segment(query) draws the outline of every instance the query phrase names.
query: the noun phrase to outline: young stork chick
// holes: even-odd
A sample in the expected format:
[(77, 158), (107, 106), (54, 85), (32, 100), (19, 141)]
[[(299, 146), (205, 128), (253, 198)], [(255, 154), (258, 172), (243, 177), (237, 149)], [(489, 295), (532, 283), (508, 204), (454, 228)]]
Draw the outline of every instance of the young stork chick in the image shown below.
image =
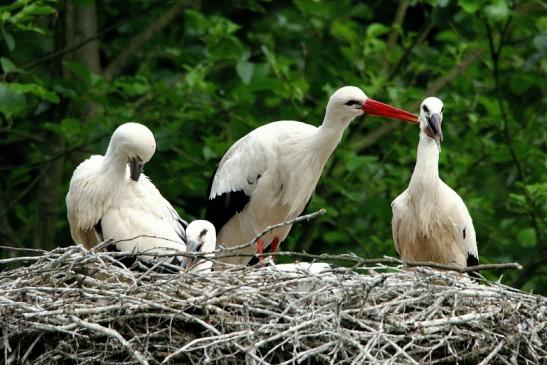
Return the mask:
[[(198, 220), (190, 222), (186, 230), (187, 243), (186, 248), (186, 253), (212, 253), (216, 248), (216, 231), (214, 226), (209, 222), (205, 220)], [(212, 265), (212, 261), (205, 258), (183, 257), (181, 266), (187, 270), (194, 272), (207, 272), (211, 271)]]
[[(268, 226), (290, 220), (303, 213), (312, 196), (326, 162), (340, 141), (344, 131), (353, 119), (364, 114), (380, 116), (417, 123), (417, 117), (410, 113), (368, 98), (362, 90), (353, 86), (347, 86), (339, 89), (330, 97), (323, 122), (319, 127), (296, 121), (277, 121), (259, 127), (237, 141), (225, 154), (211, 178), (208, 190), (208, 203), (205, 218), (214, 224), (218, 233), (217, 241), (229, 247), (249, 242)], [(274, 253), (279, 243), (284, 241), (292, 227), (288, 225), (273, 230), (261, 238), (257, 243), (259, 258), (263, 249), (270, 245)], [(223, 260), (235, 264), (248, 264), (249, 257), (239, 256)], [(255, 252), (254, 247), (249, 247), (239, 252), (247, 254)]]
[[(117, 241), (110, 249), (138, 254), (147, 253), (141, 257), (144, 262), (155, 262), (155, 257), (148, 254), (164, 254), (185, 250), (185, 230), (187, 223), (181, 219), (175, 210), (154, 185), (142, 172), (144, 166), (153, 156), (156, 146), (153, 134), (146, 126), (136, 123), (125, 123), (118, 127), (113, 134), (105, 155), (94, 155), (80, 164), (74, 171), (66, 198), (67, 214), (73, 240), (89, 249), (106, 239)], [(179, 265), (181, 257), (175, 257), (170, 263)]]
[(420, 125), (420, 134), (417, 152), (417, 161), (408, 188), (392, 202), (392, 231), (396, 249), (401, 259), (408, 261), (427, 261), (464, 267), (477, 265), (479, 259), (473, 222), (465, 204), (458, 194), (440, 179), (438, 169), (439, 155), (441, 150), (442, 132), (443, 104), (440, 99), (433, 97), (428, 97), (421, 104), (419, 121)]

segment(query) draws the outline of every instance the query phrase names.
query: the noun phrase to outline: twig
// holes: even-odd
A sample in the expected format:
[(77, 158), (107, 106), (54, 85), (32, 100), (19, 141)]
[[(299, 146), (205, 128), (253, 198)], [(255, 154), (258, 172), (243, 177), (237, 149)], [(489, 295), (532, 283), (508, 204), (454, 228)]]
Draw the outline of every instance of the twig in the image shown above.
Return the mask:
[(486, 365), (490, 364), (490, 362), (494, 357), (500, 350), (505, 344), (505, 340), (501, 340), (497, 346), (492, 350), (487, 357), (482, 360), (478, 365)]
[(440, 327), (450, 325), (456, 325), (491, 317), (497, 314), (501, 309), (497, 309), (492, 311), (484, 313), (471, 313), (459, 316), (444, 318), (433, 320), (422, 321), (420, 322), (406, 323), (406, 325), (410, 325), (416, 328), (436, 327)]
[(308, 221), (317, 217), (325, 214), (326, 210), (323, 208), (315, 212), (308, 214), (276, 224), (268, 226), (251, 241), (240, 245), (232, 246), (220, 250), (220, 252), (230, 252), (251, 246), (256, 244), (259, 239), (269, 233), (273, 231), (274, 229), (290, 225), (304, 221)]
[(144, 358), (140, 352), (134, 349), (130, 343), (126, 340), (116, 331), (110, 328), (106, 328), (98, 324), (84, 321), (75, 316), (71, 316), (71, 320), (81, 326), (91, 331), (97, 332), (105, 336), (114, 338), (120, 342), (120, 343), (126, 350), (139, 364), (144, 365), (149, 365), (149, 362)]
[(426, 267), (458, 272), (463, 273), (484, 270), (504, 270), (511, 269), (522, 270), (522, 266), (518, 263), (510, 263), (484, 264), (473, 266), (463, 268), (447, 264), (442, 264), (430, 262), (419, 262), (405, 261), (392, 257), (385, 256), (384, 258), (376, 259), (364, 259), (354, 255), (343, 254), (339, 255), (319, 254), (313, 254), (298, 252), (282, 251), (274, 254), (272, 253), (264, 253), (263, 256), (284, 256), (296, 258), (302, 258), (313, 259), (321, 261), (349, 261), (354, 263), (356, 267), (378, 264), (400, 264), (412, 267)]

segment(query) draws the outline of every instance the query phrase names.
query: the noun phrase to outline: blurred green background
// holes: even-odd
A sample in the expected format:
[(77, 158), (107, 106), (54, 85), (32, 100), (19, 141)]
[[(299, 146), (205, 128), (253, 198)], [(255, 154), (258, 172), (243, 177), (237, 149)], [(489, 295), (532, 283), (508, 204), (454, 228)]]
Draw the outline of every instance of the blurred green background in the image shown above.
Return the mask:
[[(526, 266), (523, 271), (504, 272), (503, 283), (545, 294), (547, 290), (546, 212), (547, 208), (545, 98), (547, 59), (547, 7), (544, 1), (467, 0), (389, 1), (196, 1), (16, 0), (0, 5), (0, 245), (46, 249), (71, 244), (64, 201), (73, 169), (91, 154), (104, 154), (112, 130), (125, 121), (139, 121), (149, 126), (157, 138), (157, 152), (145, 171), (186, 220), (204, 216), (207, 180), (228, 146), (257, 126), (279, 119), (296, 119), (319, 126), (329, 94), (343, 85), (358, 85), (370, 96), (417, 113), (420, 101), (431, 94), (444, 99), (444, 141), (440, 164), (441, 177), (462, 196), (475, 222), (481, 263), (517, 261)], [(395, 255), (391, 233), (391, 201), (406, 188), (414, 166), (418, 135), (418, 127), (378, 118), (359, 118), (352, 123), (324, 172), (308, 212), (324, 207), (328, 215), (294, 227), (285, 248), (318, 253), (352, 252), (367, 258)], [(18, 253), (1, 249), (4, 258)], [(499, 273), (489, 272), (489, 278), (497, 278)]]

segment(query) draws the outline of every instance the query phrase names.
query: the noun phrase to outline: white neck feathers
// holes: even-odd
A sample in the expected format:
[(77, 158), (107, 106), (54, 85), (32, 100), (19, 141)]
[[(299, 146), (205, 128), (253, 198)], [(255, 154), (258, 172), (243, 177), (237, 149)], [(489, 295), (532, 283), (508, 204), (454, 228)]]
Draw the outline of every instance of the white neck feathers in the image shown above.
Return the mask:
[(436, 192), (439, 181), (438, 165), (439, 161), (439, 150), (434, 140), (426, 136), (423, 130), (420, 134), (420, 139), (417, 151), (417, 159), (414, 171), (413, 172), (409, 187), (412, 190), (428, 190), (428, 193)]
[(109, 179), (114, 179), (123, 180), (126, 175), (126, 169), (128, 161), (127, 155), (117, 144), (110, 143), (104, 158), (102, 170), (105, 177)]
[(438, 172), (439, 150), (434, 140), (426, 136), (424, 132), (421, 132), (417, 153), (417, 160), (408, 189), (410, 202), (414, 208), (417, 219), (422, 232), (429, 234), (437, 212), (440, 183), (441, 182)]

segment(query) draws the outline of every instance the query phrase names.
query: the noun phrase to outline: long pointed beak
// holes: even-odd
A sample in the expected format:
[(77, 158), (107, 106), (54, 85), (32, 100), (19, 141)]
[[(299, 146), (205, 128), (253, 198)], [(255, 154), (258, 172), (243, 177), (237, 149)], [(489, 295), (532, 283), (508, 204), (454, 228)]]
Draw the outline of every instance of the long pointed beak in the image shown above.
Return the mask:
[(365, 114), (380, 116), (395, 119), (401, 120), (407, 122), (415, 123), (419, 123), (417, 116), (411, 113), (406, 111), (378, 101), (368, 98), (362, 106), (363, 110)]
[(193, 257), (183, 257), (181, 264), (181, 267), (186, 270), (190, 269), (193, 265), (194, 259)]
[(144, 163), (138, 158), (133, 158), (129, 160), (130, 174), (130, 178), (135, 181), (137, 182), (139, 179), (144, 167)]
[(428, 119), (427, 117), (428, 127), (429, 130), (433, 136), (438, 147), (439, 151), (441, 151), (441, 142), (443, 139), (443, 137), (441, 125), (441, 119), (439, 114), (435, 113), (433, 113)]
[[(187, 270), (189, 270), (193, 266), (195, 259), (194, 257), (190, 257), (184, 256), (181, 265), (181, 267)], [(197, 247), (198, 246), (197, 242), (191, 239), (187, 239), (186, 252), (189, 253), (193, 253), (198, 252)]]

